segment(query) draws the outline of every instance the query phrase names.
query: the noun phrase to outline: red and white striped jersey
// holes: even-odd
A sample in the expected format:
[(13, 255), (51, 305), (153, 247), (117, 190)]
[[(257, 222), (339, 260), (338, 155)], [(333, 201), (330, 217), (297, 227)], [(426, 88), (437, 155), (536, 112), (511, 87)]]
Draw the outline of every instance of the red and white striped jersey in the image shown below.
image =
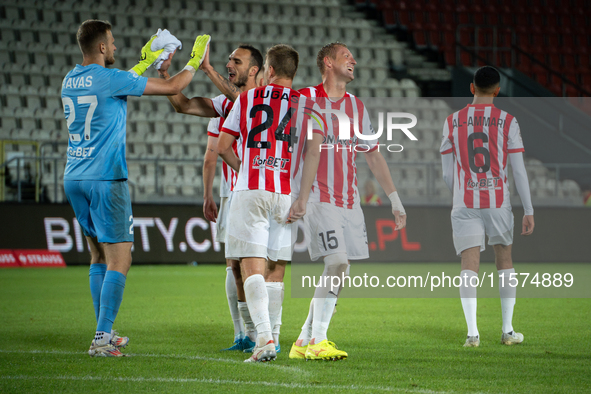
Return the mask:
[[(222, 160), (222, 172), (220, 186), (220, 198), (229, 197), (233, 186), (237, 179), (237, 173)], [(211, 119), (208, 125), (207, 132), (208, 136), (218, 138), (222, 126), (224, 122), (224, 118), (220, 117)], [(237, 145), (235, 142), (232, 147), (237, 154)]]
[(292, 171), (292, 143), (301, 140), (302, 132), (306, 125), (307, 116), (304, 110), (306, 99), (296, 91), (286, 87), (271, 84), (242, 93), (235, 103), (222, 128), (221, 132), (228, 133), (238, 139), (238, 149), (241, 165), (237, 181), (234, 187), (234, 191), (249, 190), (263, 190), (283, 194), (291, 194), (290, 180)]
[[(358, 151), (363, 152), (370, 152), (378, 148), (378, 140), (367, 140), (359, 139), (354, 133), (354, 127), (358, 127), (358, 131), (363, 135), (375, 135), (367, 110), (361, 100), (349, 93), (337, 101), (330, 100), (322, 84), (320, 85), (299, 90), (304, 96), (312, 98), (321, 109), (332, 109), (344, 111), (350, 119), (349, 139), (343, 140), (339, 139), (339, 132), (338, 121), (335, 115), (331, 116), (324, 115), (327, 127), (323, 142), (318, 170), (309, 198), (309, 202), (323, 202), (350, 209), (360, 205), (360, 198), (357, 183), (357, 171), (355, 162)], [(328, 145), (332, 145), (331, 149), (324, 149)]]
[(517, 121), (513, 116), (491, 104), (470, 105), (448, 116), (443, 127), (443, 137), (440, 150), (441, 154), (448, 154), (453, 153), (456, 166), (454, 173), (453, 207), (482, 208), (491, 208), (510, 207), (510, 202), (506, 168), (509, 153), (524, 152), (524, 148)]
[(211, 99), (213, 106), (214, 110), (215, 110), (219, 117), (226, 118), (232, 108), (233, 102), (227, 99), (225, 95), (219, 95)]

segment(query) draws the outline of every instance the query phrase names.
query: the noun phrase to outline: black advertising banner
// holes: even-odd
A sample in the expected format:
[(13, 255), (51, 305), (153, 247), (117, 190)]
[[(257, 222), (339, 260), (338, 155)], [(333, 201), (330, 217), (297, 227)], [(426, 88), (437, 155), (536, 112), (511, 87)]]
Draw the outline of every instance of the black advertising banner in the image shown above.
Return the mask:
[[(137, 204), (133, 206), (134, 218), (133, 230), (135, 237), (133, 256), (134, 263), (224, 263), (223, 245), (216, 241), (215, 225), (204, 219), (201, 205), (149, 205)], [(453, 248), (450, 217), (451, 207), (408, 207), (407, 228), (396, 232), (392, 213), (388, 207), (363, 207), (370, 251), (370, 262), (452, 262), (460, 261)], [(69, 205), (49, 204), (0, 204), (0, 249), (47, 249), (61, 252), (67, 264), (89, 264), (89, 252), (81, 230)], [(538, 208), (535, 212), (536, 227), (533, 235), (529, 237), (520, 236), (523, 211), (515, 208), (515, 229), (513, 259), (518, 262), (591, 262), (591, 250), (589, 243), (591, 236), (591, 209), (581, 208)], [(301, 261), (309, 260), (301, 231), (295, 249), (294, 260)], [(491, 247), (487, 247), (481, 258), (482, 262), (495, 260)]]

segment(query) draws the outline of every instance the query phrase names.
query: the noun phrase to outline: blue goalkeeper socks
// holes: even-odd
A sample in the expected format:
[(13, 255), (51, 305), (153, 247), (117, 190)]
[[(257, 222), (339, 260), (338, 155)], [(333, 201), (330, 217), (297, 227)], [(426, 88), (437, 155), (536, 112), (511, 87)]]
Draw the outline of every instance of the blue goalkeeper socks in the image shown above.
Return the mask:
[(89, 275), (90, 290), (92, 298), (97, 322), (98, 322), (100, 310), (100, 302), (101, 292), (106, 271), (107, 271), (107, 264), (90, 264)]
[(119, 272), (110, 270), (106, 272), (100, 297), (100, 313), (97, 326), (97, 332), (111, 333), (112, 327), (122, 301), (124, 289), (125, 288), (126, 276)]

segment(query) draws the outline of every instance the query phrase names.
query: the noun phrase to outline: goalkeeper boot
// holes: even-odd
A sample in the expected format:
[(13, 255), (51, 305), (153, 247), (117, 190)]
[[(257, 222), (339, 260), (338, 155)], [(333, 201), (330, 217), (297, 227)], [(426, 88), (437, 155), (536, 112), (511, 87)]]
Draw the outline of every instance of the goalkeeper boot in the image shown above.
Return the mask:
[(524, 338), (523, 334), (512, 331), (509, 333), (504, 333), (502, 334), (501, 343), (507, 345), (519, 344), (523, 342)]
[(125, 357), (125, 355), (115, 346), (110, 342), (104, 345), (99, 345), (93, 340), (89, 349), (88, 354), (92, 357)]
[(244, 362), (261, 362), (274, 361), (277, 357), (275, 344), (271, 339), (267, 344), (261, 347), (255, 346), (252, 356), (248, 359)]
[(124, 337), (117, 335), (120, 333), (116, 332), (118, 331), (112, 330), (110, 343), (114, 346), (120, 349), (124, 348), (128, 345), (129, 341), (129, 337)]
[(306, 360), (330, 360), (334, 361), (347, 358), (348, 354), (345, 352), (337, 349), (335, 343), (327, 340), (323, 340), (317, 344), (309, 344), (306, 349), (305, 356)]
[(303, 359), (307, 358), (305, 356), (308, 345), (304, 346), (297, 346), (295, 342), (294, 342), (292, 346), (289, 354), (289, 358), (292, 359)]
[(463, 347), (479, 347), (480, 343), (479, 336), (468, 336)]

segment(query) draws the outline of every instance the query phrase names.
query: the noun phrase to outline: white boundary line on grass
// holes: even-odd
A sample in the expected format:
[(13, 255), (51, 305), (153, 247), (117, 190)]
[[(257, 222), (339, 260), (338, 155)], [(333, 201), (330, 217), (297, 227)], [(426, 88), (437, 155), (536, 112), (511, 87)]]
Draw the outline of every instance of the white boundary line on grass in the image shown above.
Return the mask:
[[(159, 358), (165, 358), (178, 359), (207, 361), (229, 363), (241, 365), (245, 361), (239, 360), (192, 355), (162, 354), (153, 354), (149, 353), (143, 354), (126, 353), (127, 356), (134, 357)], [(87, 355), (87, 352), (73, 352), (54, 350), (6, 350), (0, 349), (0, 353), (35, 354), (73, 355)], [(310, 372), (297, 367), (292, 366), (278, 365), (271, 363), (251, 363), (250, 365), (262, 366), (263, 367), (284, 370), (287, 372), (296, 373), (304, 377), (310, 375)]]
[[(18, 375), (14, 376), (6, 375), (0, 375), (0, 380), (59, 380), (88, 381), (97, 380), (131, 382), (188, 383), (230, 384), (239, 385), (260, 385), (272, 387), (277, 387), (299, 389), (332, 389), (393, 392), (406, 393), (431, 394), (451, 394), (454, 392), (444, 391), (436, 391), (421, 389), (407, 389), (376, 386), (342, 385), (330, 385), (295, 383), (284, 383), (261, 381), (252, 381), (194, 378), (126, 377), (66, 376), (65, 375), (44, 377), (38, 376)], [(130, 356), (195, 360), (212, 361), (231, 363), (238, 364), (244, 364), (240, 361), (229, 359), (186, 355), (138, 354), (129, 354)], [(78, 355), (82, 355), (87, 354), (84, 352), (73, 352), (54, 350), (6, 350), (0, 349), (0, 353), (33, 354)], [(249, 365), (274, 368), (297, 372), (302, 376), (310, 376), (310, 372), (297, 367), (279, 365), (275, 365), (271, 363), (254, 363)]]
[(153, 377), (149, 378), (139, 377), (112, 377), (88, 376), (65, 376), (45, 377), (21, 375), (13, 376), (4, 376), (0, 375), (0, 380), (4, 379), (11, 380), (60, 380), (83, 381), (108, 381), (145, 383), (194, 383), (217, 384), (250, 385), (258, 385), (270, 387), (277, 387), (293, 389), (308, 389), (353, 390), (394, 392), (410, 393), (429, 394), (447, 394), (450, 392), (435, 391), (419, 389), (409, 389), (374, 386), (344, 385), (332, 385), (293, 383), (284, 383), (261, 381), (246, 381), (222, 379), (192, 378), (167, 378)]

